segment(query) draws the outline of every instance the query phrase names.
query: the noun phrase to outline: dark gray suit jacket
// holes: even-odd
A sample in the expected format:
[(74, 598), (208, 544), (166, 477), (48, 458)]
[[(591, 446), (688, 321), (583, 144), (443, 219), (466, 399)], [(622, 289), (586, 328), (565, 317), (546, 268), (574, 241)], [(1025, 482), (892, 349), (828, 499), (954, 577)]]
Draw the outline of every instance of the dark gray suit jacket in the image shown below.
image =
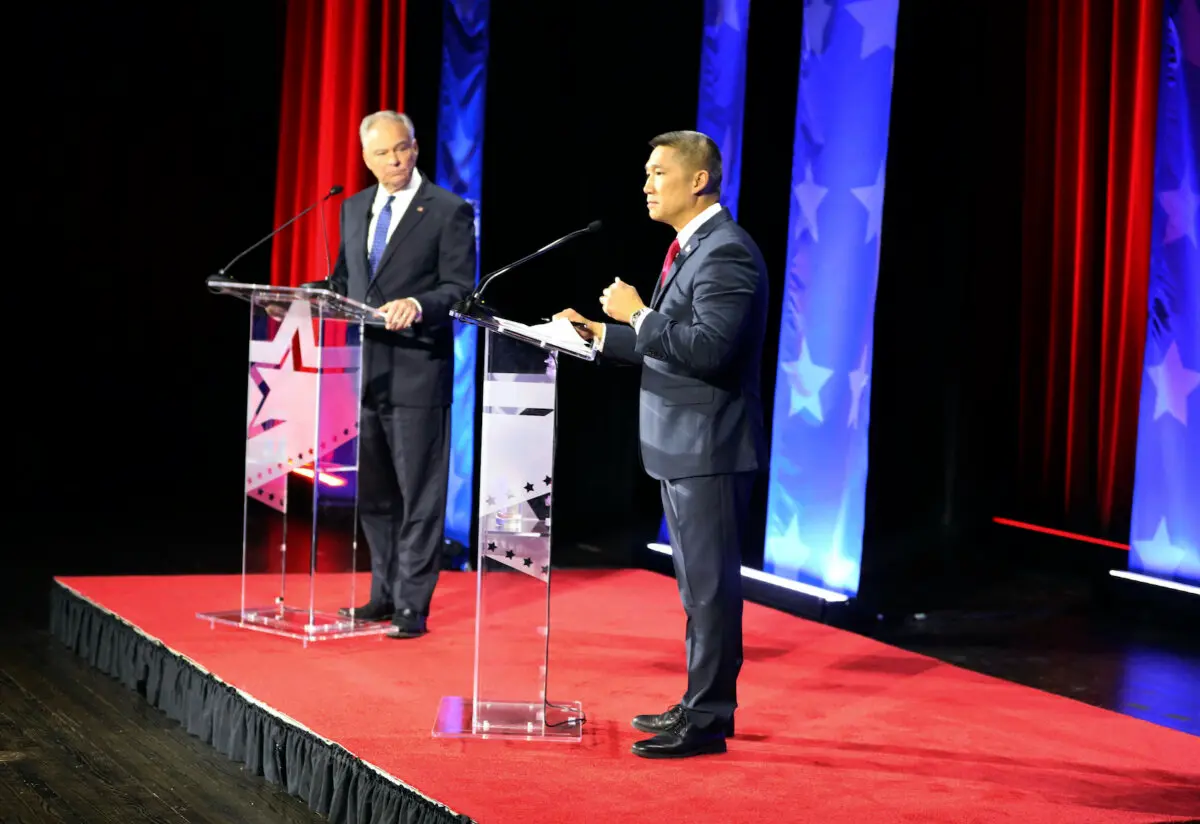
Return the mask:
[(696, 231), (674, 262), (663, 287), (656, 289), (648, 313), (637, 332), (625, 324), (606, 325), (602, 356), (642, 364), (639, 431), (643, 465), (652, 477), (662, 480), (767, 469), (761, 393), (761, 360), (768, 305), (768, 280), (762, 254), (749, 236), (724, 208)]
[(398, 333), (368, 326), (364, 348), (364, 398), (397, 406), (422, 407), (447, 406), (451, 404), (453, 381), (453, 330), (448, 309), (473, 289), (476, 275), (476, 253), (474, 211), (470, 203), (423, 177), (415, 196), (388, 242), (375, 279), (370, 278), (367, 256), (369, 223), (377, 186), (371, 186), (345, 200), (340, 211), (341, 243), (330, 287), (338, 293), (376, 307), (398, 298), (415, 298), (422, 306), (422, 319), (411, 328)]

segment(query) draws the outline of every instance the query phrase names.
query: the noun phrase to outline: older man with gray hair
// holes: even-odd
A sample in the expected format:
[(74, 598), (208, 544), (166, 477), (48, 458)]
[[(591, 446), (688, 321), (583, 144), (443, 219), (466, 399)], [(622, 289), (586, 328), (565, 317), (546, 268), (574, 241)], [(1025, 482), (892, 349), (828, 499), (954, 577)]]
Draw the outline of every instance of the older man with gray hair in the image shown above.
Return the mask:
[(476, 266), (474, 209), (467, 201), (423, 177), (416, 168), (419, 150), (412, 121), (402, 113), (382, 111), (366, 116), (359, 127), (364, 161), (379, 182), (346, 199), (340, 213), (341, 240), (336, 267), (326, 286), (341, 294), (383, 309), (387, 329), (369, 328), (365, 332), (359, 454), (359, 513), (371, 556), (372, 579), (369, 603), (342, 608), (342, 614), (368, 620), (391, 620), (390, 637), (409, 638), (424, 634), (440, 566), (449, 460), (449, 419), (453, 381), (453, 331), (448, 312), (451, 305), (465, 297), (474, 286)]

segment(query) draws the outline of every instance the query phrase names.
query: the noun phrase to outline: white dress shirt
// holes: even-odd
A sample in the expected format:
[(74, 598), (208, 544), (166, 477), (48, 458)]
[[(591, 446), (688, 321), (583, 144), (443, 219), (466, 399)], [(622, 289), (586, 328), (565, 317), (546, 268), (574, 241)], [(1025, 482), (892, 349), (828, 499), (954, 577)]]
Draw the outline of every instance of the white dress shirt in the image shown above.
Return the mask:
[[(418, 170), (414, 167), (408, 185), (394, 193), (390, 193), (381, 185), (377, 186), (377, 191), (372, 206), (366, 244), (366, 250), (369, 257), (380, 213), (385, 207), (390, 196), (395, 195), (391, 205), (391, 216), (386, 232), (386, 238), (389, 243), (396, 228), (409, 207), (421, 183), (422, 178)], [(409, 297), (417, 307), (419, 321), (422, 314), (422, 309), (418, 301)]]
[[(700, 226), (719, 213), (723, 206), (718, 202), (712, 204), (692, 219), (678, 232), (677, 237), (680, 248), (680, 254), (684, 253), (691, 238)], [(633, 325), (635, 333), (639, 331), (641, 324), (649, 313), (654, 310), (648, 309), (637, 317)], [(595, 345), (598, 350), (603, 351), (603, 334)]]

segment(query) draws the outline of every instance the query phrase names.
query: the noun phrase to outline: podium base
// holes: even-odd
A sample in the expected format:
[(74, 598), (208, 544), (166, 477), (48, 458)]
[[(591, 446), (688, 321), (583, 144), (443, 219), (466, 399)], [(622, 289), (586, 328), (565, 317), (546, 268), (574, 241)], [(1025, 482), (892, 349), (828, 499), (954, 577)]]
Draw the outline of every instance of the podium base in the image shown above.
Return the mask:
[(197, 613), (197, 618), (210, 622), (210, 627), (220, 624), (248, 629), (300, 640), (307, 646), (308, 642), (365, 636), (383, 636), (391, 625), (387, 622), (371, 622), (347, 618), (334, 613), (310, 612), (306, 609), (274, 605), (259, 607), (249, 607), (244, 610), (232, 610)]
[(479, 719), (473, 717), (473, 702), (470, 697), (444, 696), (440, 702), (432, 736), (436, 738), (519, 740), (581, 743), (584, 715), (580, 702), (561, 704), (544, 704), (540, 702), (479, 702)]

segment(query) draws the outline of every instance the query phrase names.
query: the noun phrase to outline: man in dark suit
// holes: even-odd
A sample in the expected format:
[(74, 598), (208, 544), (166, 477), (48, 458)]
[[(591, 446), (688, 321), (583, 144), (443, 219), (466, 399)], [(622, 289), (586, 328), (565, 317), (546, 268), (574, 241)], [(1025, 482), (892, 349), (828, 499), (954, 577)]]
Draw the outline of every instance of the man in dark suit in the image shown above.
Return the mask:
[(474, 287), (476, 266), (474, 210), (469, 202), (423, 178), (415, 167), (419, 148), (411, 120), (402, 114), (384, 110), (366, 117), (360, 126), (363, 159), (379, 182), (345, 200), (340, 213), (341, 239), (337, 263), (328, 284), (335, 292), (383, 309), (387, 329), (367, 327), (364, 344), (359, 456), (359, 513), (371, 555), (372, 575), (370, 601), (363, 606), (342, 608), (341, 614), (367, 620), (392, 620), (388, 635), (405, 639), (423, 634), (440, 567), (449, 461), (449, 417), (453, 380), (453, 330), (447, 310)]
[(671, 132), (653, 139), (644, 188), (650, 217), (677, 230), (648, 307), (635, 288), (617, 278), (600, 299), (604, 311), (615, 323), (596, 323), (569, 309), (558, 314), (583, 325), (580, 334), (594, 340), (605, 357), (642, 365), (639, 426), (642, 461), (647, 472), (660, 482), (678, 585), (687, 617), (686, 638), (688, 685), (682, 701), (658, 715), (637, 715), (632, 726), (654, 736), (634, 744), (633, 753), (646, 757), (681, 757), (726, 751), (726, 737), (733, 734), (737, 679), (742, 663), (741, 547), (748, 533), (749, 503), (755, 477), (767, 464), (760, 385), (761, 357), (767, 313), (768, 283), (764, 261), (755, 243), (719, 203), (722, 168), (718, 146), (699, 132)]

